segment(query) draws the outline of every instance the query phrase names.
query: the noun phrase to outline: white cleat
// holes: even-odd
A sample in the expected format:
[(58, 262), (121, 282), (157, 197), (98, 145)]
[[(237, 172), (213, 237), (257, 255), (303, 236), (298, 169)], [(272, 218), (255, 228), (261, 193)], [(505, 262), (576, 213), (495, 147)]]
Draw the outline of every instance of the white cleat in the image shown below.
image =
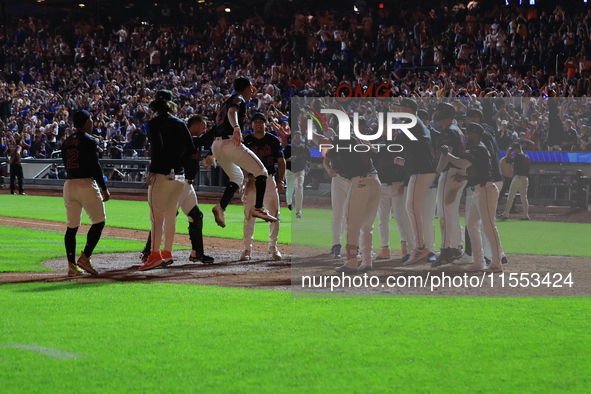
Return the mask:
[(475, 262), (470, 265), (463, 268), (465, 272), (477, 272), (482, 271), (485, 267), (484, 265), (480, 263)]
[(268, 251), (272, 258), (277, 261), (281, 261), (282, 260), (282, 256), (278, 249), (275, 247), (271, 247)]
[(251, 211), (251, 215), (254, 217), (262, 219), (268, 222), (276, 222), (277, 218), (269, 214), (265, 209), (261, 208), (252, 208)]

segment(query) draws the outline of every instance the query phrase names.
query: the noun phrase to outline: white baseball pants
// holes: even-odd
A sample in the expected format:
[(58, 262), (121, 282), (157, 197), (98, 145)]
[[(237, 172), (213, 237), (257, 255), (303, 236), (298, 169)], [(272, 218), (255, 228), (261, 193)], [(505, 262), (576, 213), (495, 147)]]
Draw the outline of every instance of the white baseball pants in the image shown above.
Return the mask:
[(422, 210), (429, 187), (433, 182), (435, 178), (435, 173), (429, 174), (415, 174), (411, 175), (407, 189), (407, 196), (405, 204), (407, 210), (415, 247), (418, 248), (423, 248), (425, 244), (424, 228), (423, 226), (424, 220)]
[(215, 158), (232, 182), (240, 186), (244, 179), (242, 169), (255, 176), (268, 176), (267, 170), (257, 156), (242, 143), (238, 147), (234, 145), (233, 139), (222, 139), (219, 137), (212, 143), (212, 150)]
[(294, 202), (296, 214), (302, 214), (303, 198), (304, 183), (305, 175), (305, 170), (294, 172), (287, 170), (285, 175), (286, 179), (286, 201), (289, 206)]
[(337, 244), (341, 244), (342, 236), (346, 225), (345, 212), (345, 207), (350, 191), (352, 182), (349, 180), (339, 175), (337, 175), (331, 179), (331, 195), (332, 217), (332, 225), (333, 245)]
[(491, 264), (495, 266), (501, 266), (501, 262), (502, 248), (500, 238), (495, 220), (496, 212), (496, 208), (499, 192), (497, 187), (493, 182), (489, 182), (484, 186), (475, 186), (466, 209), (466, 223), (470, 237), (473, 258), (475, 263), (485, 264), (482, 238), (481, 231), (481, 226), (485, 236), (490, 244), (492, 253)]
[(84, 178), (82, 179), (69, 179), (65, 181), (63, 192), (64, 204), (66, 208), (67, 223), (66, 224), (68, 228), (76, 228), (80, 226), (81, 220), (82, 209), (85, 210), (92, 224), (100, 223), (105, 221), (106, 217), (102, 195), (96, 181), (90, 178)]
[[(256, 218), (251, 215), (250, 213), (256, 202), (256, 182), (254, 177), (250, 177), (245, 187), (242, 199), (244, 206), (245, 219), (244, 222), (244, 232), (243, 239), (245, 250), (252, 250), (252, 245)], [(270, 214), (278, 219), (276, 222), (269, 222), (269, 247), (275, 247), (277, 243), (279, 228), (279, 195), (276, 188), (276, 183), (273, 176), (268, 176), (267, 181), (264, 199), (264, 205)]]
[[(410, 225), (405, 207), (404, 192), (403, 182), (396, 182), (389, 185), (382, 185), (380, 203), (378, 209), (378, 229), (381, 247), (389, 247), (390, 231), (390, 217), (393, 216), (397, 224), (400, 240), (400, 242), (407, 242), (411, 237)], [(413, 243), (411, 240), (407, 247)]]
[(381, 196), (381, 185), (377, 174), (368, 174), (367, 176), (361, 177), (354, 177), (351, 182), (351, 190), (346, 212), (347, 224), (347, 248), (356, 248), (359, 243), (363, 264), (368, 265), (372, 265), (372, 250), (373, 224), (376, 217)]
[(153, 178), (153, 182), (148, 189), (148, 202), (150, 207), (151, 227), (152, 240), (151, 241), (151, 252), (158, 252), (162, 242), (164, 228), (164, 250), (171, 252), (176, 228), (176, 215), (178, 208), (179, 197), (183, 190), (185, 182), (184, 175), (177, 175), (174, 180), (171, 180), (168, 175), (158, 174), (151, 174)]
[(459, 181), (454, 180), (453, 176), (457, 174), (466, 175), (466, 171), (462, 169), (452, 168), (440, 174), (437, 191), (437, 213), (440, 220), (440, 224), (442, 236), (442, 249), (451, 247), (456, 248), (462, 244), (462, 232), (459, 219), (460, 221), (459, 209), (462, 192), (467, 183), (467, 180)]
[(519, 175), (515, 175), (511, 183), (507, 200), (505, 207), (504, 216), (508, 217), (510, 209), (516, 196), (516, 193), (519, 192), (521, 199), (523, 207), (522, 217), (525, 218), (529, 217), (529, 203), (527, 197), (527, 193), (529, 182), (528, 176)]

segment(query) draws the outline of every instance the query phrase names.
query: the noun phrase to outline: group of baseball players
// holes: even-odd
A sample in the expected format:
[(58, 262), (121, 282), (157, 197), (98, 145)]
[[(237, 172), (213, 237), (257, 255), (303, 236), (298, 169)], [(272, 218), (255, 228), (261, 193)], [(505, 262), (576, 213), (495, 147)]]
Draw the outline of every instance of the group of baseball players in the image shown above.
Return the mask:
[[(341, 258), (342, 249), (341, 240), (346, 228), (346, 262), (335, 270), (343, 273), (366, 272), (372, 269), (372, 259), (390, 259), (390, 217), (394, 217), (399, 229), (404, 266), (427, 262), (436, 267), (463, 259), (468, 265), (464, 269), (469, 272), (501, 272), (507, 262), (495, 222), (499, 193), (503, 180), (499, 166), (499, 152), (490, 126), (483, 122), (483, 111), (474, 107), (467, 111), (464, 130), (455, 122), (456, 110), (452, 104), (445, 102), (438, 103), (432, 119), (439, 131), (430, 125), (431, 117), (427, 110), (418, 108), (418, 103), (412, 98), (402, 98), (398, 105), (398, 111), (415, 115), (417, 123), (408, 129), (416, 139), (412, 139), (400, 131), (391, 142), (402, 145), (404, 149), (399, 153), (392, 153), (384, 149), (374, 149), (381, 141), (370, 143), (352, 133), (350, 139), (358, 144), (368, 144), (368, 149), (351, 150), (349, 140), (341, 141), (335, 136), (329, 141), (315, 134), (318, 141), (326, 141), (331, 148), (325, 153), (324, 165), (332, 180), (331, 190), (333, 214), (332, 225), (333, 239), (332, 254), (335, 259)], [(516, 192), (520, 192), (522, 200), (526, 200), (529, 159), (514, 145), (515, 157), (510, 149), (507, 160), (516, 169), (506, 210), (501, 218), (506, 219)], [(378, 219), (378, 228), (381, 250), (372, 257), (372, 232), (376, 215)], [(442, 237), (440, 253), (436, 253), (434, 230), (435, 214), (439, 217)], [(465, 213), (466, 232), (464, 235), (460, 222), (460, 200), (465, 188), (467, 194)], [(365, 118), (361, 116), (353, 120), (360, 134), (366, 134), (368, 129)], [(524, 220), (528, 220), (527, 203), (524, 204)]]
[[(203, 218), (192, 183), (198, 171), (202, 147), (211, 147), (213, 154), (203, 160), (204, 166), (212, 166), (214, 157), (230, 179), (220, 200), (212, 210), (216, 223), (225, 228), (225, 210), (235, 193), (242, 185), (244, 189), (244, 249), (239, 260), (250, 260), (255, 219), (260, 218), (270, 223), (269, 253), (274, 260), (281, 260), (282, 256), (277, 247), (279, 224), (279, 194), (284, 188), (286, 165), (280, 140), (275, 136), (265, 131), (266, 117), (261, 113), (252, 114), (251, 120), (254, 132), (243, 139), (242, 131), (246, 118), (246, 104), (255, 90), (247, 77), (237, 77), (234, 83), (234, 93), (219, 111), (215, 127), (206, 132), (207, 120), (199, 115), (192, 116), (186, 124), (174, 115), (176, 108), (171, 91), (159, 90), (150, 105), (154, 115), (148, 125), (148, 137), (151, 147), (151, 160), (147, 178), (151, 225), (151, 230), (145, 247), (141, 254), (141, 271), (168, 266), (174, 262), (172, 251), (179, 206), (188, 217), (191, 246), (190, 261), (214, 264), (214, 258), (205, 254), (202, 234)], [(89, 112), (83, 110), (75, 113), (73, 118), (75, 133), (68, 137), (64, 145), (63, 160), (67, 174), (64, 190), (64, 198), (68, 220), (65, 241), (70, 276), (78, 276), (85, 272), (97, 275), (90, 258), (104, 228), (106, 215), (103, 203), (110, 197), (97, 156), (98, 141), (89, 134), (93, 123)], [(92, 224), (87, 236), (87, 244), (76, 261), (76, 234), (80, 223), (82, 208), (86, 211)], [(277, 166), (278, 170), (277, 182), (274, 177)], [(301, 213), (301, 198), (299, 203)]]
[[(430, 125), (430, 112), (419, 108), (415, 99), (405, 98), (398, 103), (399, 111), (414, 115), (417, 121), (409, 130), (414, 138), (398, 131), (393, 142), (405, 147), (399, 154), (380, 149), (352, 133), (351, 140), (341, 141), (335, 136), (329, 141), (333, 147), (325, 152), (324, 167), (331, 178), (333, 258), (342, 258), (341, 239), (346, 228), (345, 263), (336, 268), (337, 272), (366, 272), (373, 269), (372, 259), (390, 259), (390, 216), (394, 217), (398, 225), (404, 265), (412, 265), (424, 261), (435, 267), (459, 260), (466, 253), (472, 260), (466, 271), (503, 272), (502, 264), (506, 262), (495, 220), (499, 192), (503, 179), (499, 165), (499, 152), (489, 126), (483, 122), (482, 110), (474, 108), (467, 111), (464, 131), (454, 121), (455, 107), (447, 102), (439, 103), (433, 116), (438, 131)], [(168, 266), (174, 262), (172, 249), (179, 206), (188, 217), (191, 246), (190, 261), (213, 264), (214, 258), (205, 254), (202, 234), (203, 218), (192, 183), (202, 162), (205, 167), (212, 166), (214, 157), (230, 179), (220, 200), (212, 210), (216, 224), (225, 228), (225, 211), (236, 191), (243, 187), (244, 219), (244, 249), (239, 259), (247, 262), (251, 257), (255, 219), (260, 218), (270, 223), (268, 252), (275, 261), (283, 258), (277, 247), (279, 227), (279, 193), (283, 192), (286, 176), (291, 184), (298, 184), (295, 197), (296, 217), (301, 217), (304, 169), (295, 157), (309, 159), (309, 152), (303, 146), (300, 132), (294, 132), (287, 166), (279, 138), (265, 131), (267, 121), (264, 114), (255, 112), (250, 118), (254, 133), (243, 137), (247, 103), (255, 90), (248, 78), (239, 76), (234, 82), (234, 93), (218, 112), (215, 127), (206, 132), (207, 120), (199, 115), (192, 116), (186, 124), (174, 115), (176, 108), (171, 91), (159, 90), (150, 105), (155, 117), (148, 123), (148, 137), (151, 147), (151, 161), (147, 178), (151, 225), (151, 231), (141, 257), (140, 271)], [(104, 203), (110, 197), (96, 153), (98, 141), (88, 134), (92, 126), (91, 114), (83, 110), (73, 116), (75, 131), (64, 143), (63, 161), (67, 172), (64, 195), (68, 221), (65, 242), (70, 277), (86, 272), (97, 275), (90, 258), (105, 225)], [(529, 158), (514, 146), (516, 156), (509, 151), (506, 161), (513, 164), (515, 172), (505, 212), (500, 218), (506, 219), (516, 192), (526, 197)], [(84, 250), (76, 261), (76, 234), (84, 208), (92, 223)], [(436, 212), (440, 220), (442, 238), (441, 251), (436, 255), (434, 221)], [(373, 225), (377, 215), (381, 250), (374, 256), (372, 249)], [(465, 188), (467, 192), (464, 237), (460, 223), (460, 199)], [(356, 127), (361, 135), (368, 134), (366, 119), (358, 117)], [(360, 151), (346, 149), (344, 142), (368, 146)], [(202, 147), (211, 147), (211, 155), (202, 160)], [(524, 217), (528, 219), (526, 201)]]

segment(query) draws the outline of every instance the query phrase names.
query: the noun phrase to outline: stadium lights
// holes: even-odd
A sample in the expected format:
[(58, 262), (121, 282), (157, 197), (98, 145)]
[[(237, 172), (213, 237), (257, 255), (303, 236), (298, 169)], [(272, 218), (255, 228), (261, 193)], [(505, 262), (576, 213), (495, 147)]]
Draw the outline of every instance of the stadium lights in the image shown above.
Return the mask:
[(354, 5), (353, 9), (355, 12), (359, 12), (358, 8), (355, 6)]
[(81, 8), (84, 8), (85, 6), (85, 4), (81, 4), (83, 3), (77, 5)]
[(225, 10), (224, 11), (228, 13), (232, 12), (231, 11), (231, 9), (229, 8), (225, 8)]

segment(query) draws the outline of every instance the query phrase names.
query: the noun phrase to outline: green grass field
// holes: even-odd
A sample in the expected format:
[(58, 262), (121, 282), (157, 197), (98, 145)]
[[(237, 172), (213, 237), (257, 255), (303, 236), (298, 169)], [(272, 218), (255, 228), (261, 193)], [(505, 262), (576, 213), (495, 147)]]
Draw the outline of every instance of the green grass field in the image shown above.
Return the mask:
[[(245, 392), (252, 393), (351, 392), (367, 393), (398, 392), (589, 392), (591, 361), (591, 305), (588, 298), (390, 298), (386, 299), (314, 298), (292, 298), (289, 292), (150, 283), (36, 283), (0, 285), (0, 393), (48, 393)], [(43, 271), (40, 261), (63, 255), (63, 232), (21, 229), (0, 226), (0, 271)], [(537, 254), (573, 254), (571, 249), (548, 243), (559, 236), (571, 246), (587, 237), (591, 226), (512, 221), (500, 224), (504, 244), (511, 244), (512, 237), (534, 243), (529, 247)], [(64, 211), (60, 200), (45, 197), (18, 199), (31, 205), (19, 209), (13, 196), (0, 195), (1, 215), (64, 221)], [(132, 202), (110, 201), (107, 206), (109, 224), (124, 227), (127, 219), (141, 230), (144, 226), (138, 210), (148, 208)], [(141, 243), (103, 238), (95, 252), (137, 251)], [(310, 237), (324, 243), (325, 234), (312, 226), (323, 212), (305, 211), (304, 222)], [(222, 230), (225, 236), (241, 230), (241, 220), (237, 216), (233, 227)], [(514, 242), (514, 252), (529, 253), (523, 243)], [(584, 245), (574, 251), (589, 256), (589, 249)], [(85, 237), (78, 237), (81, 246)]]
[[(506, 222), (497, 222), (505, 252), (513, 254), (555, 255), (562, 256), (591, 256), (591, 250), (587, 247), (591, 224), (580, 224), (510, 220)], [(323, 209), (304, 209), (302, 220), (293, 218), (290, 211), (284, 208), (282, 211), (279, 243), (292, 243), (301, 245), (330, 248), (332, 244), (332, 236), (330, 231), (331, 211)], [(26, 219), (41, 219), (65, 223), (65, 211), (62, 198), (53, 197), (0, 195), (0, 215)], [(107, 225), (112, 227), (149, 230), (150, 226), (148, 206), (146, 202), (135, 201), (112, 200), (106, 203)], [(226, 211), (227, 227), (222, 229), (214, 223), (210, 204), (199, 204), (205, 216), (204, 235), (215, 237), (238, 239), (242, 237), (243, 219), (243, 210), (241, 206), (230, 205)], [(260, 220), (255, 227), (255, 240), (266, 242), (268, 238), (268, 226)], [(399, 249), (399, 236), (395, 221), (391, 219), (391, 236), (390, 244), (392, 249)], [(180, 214), (177, 220), (177, 233), (187, 234), (187, 218)], [(374, 234), (374, 247), (380, 247), (376, 228)], [(436, 221), (436, 243), (440, 242), (439, 226)], [(87, 216), (83, 216), (83, 224), (89, 224)]]

